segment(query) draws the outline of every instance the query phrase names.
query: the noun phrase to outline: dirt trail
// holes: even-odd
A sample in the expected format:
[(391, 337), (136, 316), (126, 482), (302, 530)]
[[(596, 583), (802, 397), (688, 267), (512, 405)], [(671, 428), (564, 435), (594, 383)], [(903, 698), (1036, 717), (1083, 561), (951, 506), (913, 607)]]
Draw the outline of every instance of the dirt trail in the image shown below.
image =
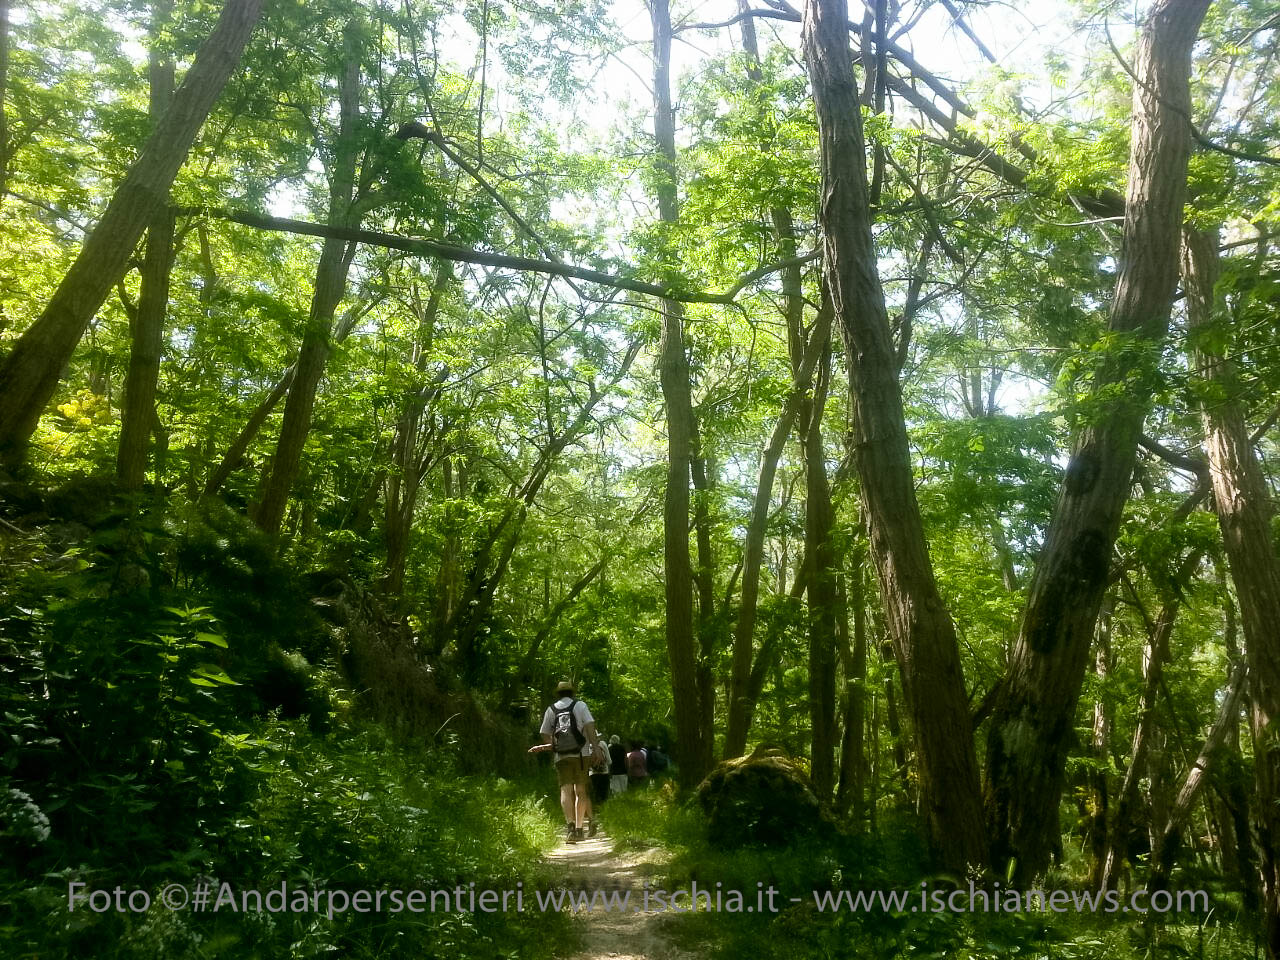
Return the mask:
[(562, 843), (546, 857), (559, 874), (558, 882), (571, 891), (631, 892), (631, 904), (626, 912), (600, 909), (577, 911), (577, 922), (582, 925), (583, 947), (572, 960), (691, 960), (696, 955), (674, 947), (662, 931), (674, 920), (673, 916), (642, 912), (639, 905), (645, 882), (653, 884), (661, 866), (661, 850), (657, 848), (631, 855), (616, 855), (607, 836), (572, 844)]

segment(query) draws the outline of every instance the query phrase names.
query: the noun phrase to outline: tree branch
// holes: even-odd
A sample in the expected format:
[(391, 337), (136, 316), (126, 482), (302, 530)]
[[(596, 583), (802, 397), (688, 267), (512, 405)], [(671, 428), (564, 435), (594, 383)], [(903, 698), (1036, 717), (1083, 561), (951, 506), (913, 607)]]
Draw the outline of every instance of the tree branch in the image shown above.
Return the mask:
[(365, 229), (335, 226), (247, 211), (193, 207), (176, 207), (175, 212), (180, 215), (206, 216), (260, 229), (324, 238), (331, 238), (403, 251), (414, 255), (577, 279), (618, 289), (681, 302), (733, 305), (737, 296), (750, 284), (794, 264), (811, 262), (822, 256), (818, 250), (763, 266), (742, 276), (725, 293), (690, 292), (570, 264), (499, 254), (425, 238), (413, 238)]

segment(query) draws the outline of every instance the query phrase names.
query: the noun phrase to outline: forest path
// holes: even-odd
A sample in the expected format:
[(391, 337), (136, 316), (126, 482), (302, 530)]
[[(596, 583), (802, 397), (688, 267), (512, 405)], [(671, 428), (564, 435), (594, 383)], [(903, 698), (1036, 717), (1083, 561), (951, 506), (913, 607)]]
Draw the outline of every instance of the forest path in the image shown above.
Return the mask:
[(666, 915), (642, 910), (643, 887), (647, 881), (652, 887), (661, 868), (663, 851), (657, 847), (631, 855), (617, 854), (606, 836), (570, 844), (562, 841), (546, 858), (560, 872), (559, 883), (571, 891), (601, 892), (597, 905), (609, 894), (631, 894), (626, 909), (580, 909), (575, 912), (583, 933), (582, 949), (573, 955), (573, 960), (685, 960), (696, 955), (675, 947), (663, 932), (672, 919)]

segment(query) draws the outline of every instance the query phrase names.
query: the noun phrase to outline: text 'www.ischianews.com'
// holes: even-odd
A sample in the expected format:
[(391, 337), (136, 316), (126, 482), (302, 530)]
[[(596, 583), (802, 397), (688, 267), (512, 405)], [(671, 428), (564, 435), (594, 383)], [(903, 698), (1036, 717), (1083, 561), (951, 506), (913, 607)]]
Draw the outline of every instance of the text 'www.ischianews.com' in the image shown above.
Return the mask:
[(998, 883), (989, 888), (976, 886), (937, 888), (923, 882), (918, 888), (857, 890), (843, 889), (813, 890), (802, 896), (787, 895), (773, 886), (757, 883), (755, 889), (730, 888), (721, 883), (667, 889), (650, 885), (629, 889), (526, 889), (522, 882), (509, 889), (480, 888), (474, 883), (446, 889), (353, 889), (292, 886), (286, 883), (266, 888), (241, 888), (229, 882), (210, 879), (189, 883), (171, 883), (154, 892), (140, 887), (96, 887), (77, 881), (68, 884), (67, 909), (107, 913), (143, 913), (155, 907), (173, 912), (240, 914), (268, 913), (323, 914), (331, 918), (350, 913), (503, 913), (538, 912), (681, 913), (685, 912), (776, 913), (809, 902), (818, 913), (1050, 913), (1139, 914), (1208, 913), (1210, 905), (1207, 891), (1135, 890), (1131, 892), (1002, 888)]

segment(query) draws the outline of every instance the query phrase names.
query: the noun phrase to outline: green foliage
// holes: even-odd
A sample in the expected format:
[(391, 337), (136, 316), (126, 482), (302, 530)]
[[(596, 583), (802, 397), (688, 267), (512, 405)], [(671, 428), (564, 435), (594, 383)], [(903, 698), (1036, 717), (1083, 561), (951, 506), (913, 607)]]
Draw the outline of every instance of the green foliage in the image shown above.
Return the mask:
[[(217, 821), (191, 814), (208, 808), (208, 792), (204, 804), (168, 814), (191, 831), (190, 846), (162, 860), (130, 864), (115, 859), (107, 849), (87, 851), (41, 883), (6, 864), (0, 883), (11, 909), (0, 916), (0, 925), (15, 948), (48, 956), (177, 957), (196, 950), (213, 957), (313, 956), (336, 951), (351, 957), (410, 957), (424, 954), (554, 956), (554, 944), (567, 941), (567, 922), (560, 914), (439, 912), (326, 912), (327, 898), (321, 895), (319, 912), (245, 910), (240, 895), (247, 890), (393, 890), (453, 890), (456, 886), (498, 889), (547, 886), (550, 878), (538, 867), (538, 853), (554, 841), (550, 823), (522, 786), (490, 778), (475, 781), (457, 775), (446, 753), (403, 749), (374, 729), (353, 730), (340, 739), (319, 739), (294, 723), (269, 720), (229, 740), (231, 751), (217, 754), (208, 772), (215, 782), (238, 769), (252, 770), (252, 788), (233, 804), (219, 791), (226, 815)], [(227, 882), (236, 895), (215, 912), (173, 912), (156, 907), (144, 914), (66, 910), (68, 883), (150, 889), (154, 897), (168, 883), (192, 887), (204, 879), (215, 893)], [(30, 813), (24, 823), (38, 823), (38, 814)]]
[[(28, 956), (531, 956), (563, 954), (571, 938), (562, 917), (93, 915), (62, 910), (67, 881), (152, 885), (209, 875), (247, 885), (362, 886), (537, 883), (558, 810), (530, 784), (509, 780), (555, 678), (572, 675), (608, 733), (674, 742), (665, 598), (666, 397), (655, 371), (663, 317), (658, 302), (590, 284), (355, 245), (317, 393), (260, 407), (295, 361), (311, 316), (319, 241), (183, 213), (178, 223), (146, 486), (126, 496), (113, 483), (141, 253), (91, 323), (34, 435), (27, 476), (0, 479), (0, 937)], [(1152, 410), (1143, 431), (1193, 455), (1203, 442), (1202, 408), (1238, 402), (1250, 430), (1267, 421), (1280, 398), (1280, 278), (1273, 249), (1280, 204), (1275, 167), (1196, 147), (1188, 171), (1187, 223), (1222, 234), (1224, 254), (1214, 321), (1187, 334), (1177, 305), (1168, 342), (1108, 329), (1109, 302), (1124, 253), (1117, 224), (1086, 211), (1098, 190), (1125, 190), (1133, 85), (1103, 35), (1109, 28), (1129, 61), (1132, 10), (1084, 0), (1058, 18), (1072, 39), (1059, 45), (1019, 33), (996, 67), (932, 61), (934, 6), (893, 11), (892, 32), (965, 101), (958, 126), (1026, 172), (1001, 181), (990, 153), (961, 152), (897, 88), (883, 114), (863, 104), (879, 270), (901, 376), (915, 485), (937, 586), (955, 624), (973, 710), (1003, 677), (1075, 434), (1129, 404)], [(763, 265), (820, 248), (818, 131), (794, 25), (759, 18), (760, 64), (739, 49), (741, 30), (692, 30), (696, 5), (675, 5), (678, 223), (658, 222), (649, 206), (665, 167), (654, 159), (644, 10), (617, 12), (601, 0), (281, 2), (272, 3), (169, 193), (185, 209), (237, 208), (377, 230), (643, 278), (682, 292), (723, 291)], [(10, 11), (0, 206), (0, 354), (37, 318), (150, 131), (147, 56), (159, 51), (185, 70), (221, 9), (206, 1), (163, 3), (52, 0)], [(917, 884), (929, 878), (911, 809), (919, 788), (910, 721), (891, 733), (888, 709), (905, 703), (868, 547), (851, 435), (851, 388), (837, 322), (821, 428), (836, 517), (832, 543), (850, 631), (868, 650), (865, 671), (842, 661), (837, 688), (862, 690), (870, 836), (835, 830), (772, 849), (714, 850), (701, 815), (664, 789), (610, 800), (607, 825), (624, 850), (669, 848), (668, 879), (816, 889)], [(1109, 712), (1110, 743), (1072, 752), (1062, 875), (1081, 881), (1092, 778), (1117, 781), (1134, 726), (1150, 617), (1167, 601), (1180, 604), (1159, 722), (1186, 743), (1143, 793), (1173, 781), (1215, 709), (1236, 629), (1216, 519), (1203, 509), (1173, 523), (1192, 481), (1141, 452), (1114, 557), (1109, 662), (1086, 680), (1075, 723), (1080, 744), (1092, 738), (1095, 704)], [(734, 306), (688, 304), (684, 328), (704, 487), (692, 495), (705, 527), (688, 532), (690, 551), (710, 574), (696, 595), (699, 665), (716, 696), (710, 723), (722, 729), (746, 533), (766, 442), (792, 392), (797, 348), (777, 269), (743, 287)], [(1123, 957), (1247, 952), (1230, 927), (1139, 929), (1069, 917), (820, 916), (798, 905), (774, 917), (688, 917), (689, 952), (788, 956)], [(810, 745), (810, 610), (804, 595), (807, 470), (797, 430), (785, 442), (770, 498), (753, 651), (761, 682), (750, 739), (783, 745), (803, 768)], [(1274, 154), (1280, 94), (1274, 75), (1274, 2), (1243, 0), (1211, 7), (1195, 57), (1192, 121), (1209, 139), (1235, 150)], [(289, 404), (310, 422), (281, 536), (263, 537), (253, 520)], [(337, 142), (344, 31), (358, 39), (359, 117), (351, 144)], [(333, 176), (342, 147), (356, 152), (358, 210), (334, 207)], [(805, 332), (823, 300), (820, 261), (800, 265)], [(257, 413), (261, 420), (215, 495), (205, 485)], [(1191, 347), (1232, 362), (1232, 377), (1206, 381), (1188, 358)], [(1219, 874), (1220, 851), (1206, 846), (1180, 866)], [(1264, 467), (1276, 457), (1274, 424), (1255, 439)], [(413, 120), (440, 138), (400, 140), (395, 131)], [(993, 13), (971, 3), (961, 12), (980, 34)], [(1234, 774), (1244, 779), (1253, 758), (1245, 735)]]

